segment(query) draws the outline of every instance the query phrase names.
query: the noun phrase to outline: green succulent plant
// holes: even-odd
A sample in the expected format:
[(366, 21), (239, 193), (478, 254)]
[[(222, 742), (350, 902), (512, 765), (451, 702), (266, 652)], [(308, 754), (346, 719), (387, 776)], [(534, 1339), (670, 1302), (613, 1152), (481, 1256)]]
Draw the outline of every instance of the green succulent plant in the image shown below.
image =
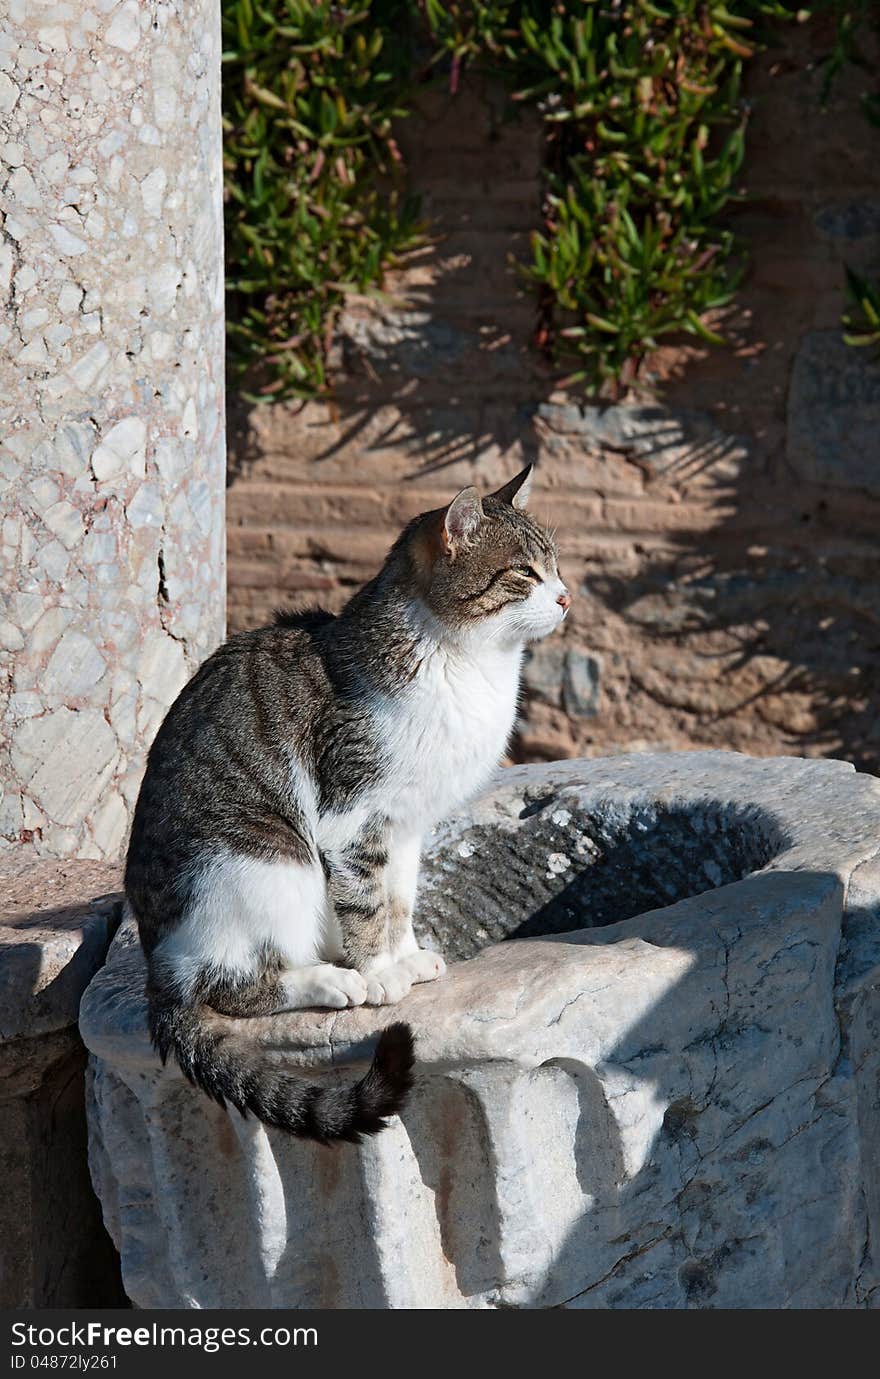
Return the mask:
[(327, 387), (327, 356), (337, 317), (349, 293), (374, 290), (387, 266), (419, 238), (414, 203), (407, 195), (391, 123), (406, 112), (401, 102), (410, 61), (404, 40), (409, 7), (405, 0), (349, 0), (344, 6), (317, 0), (223, 0), (223, 68), (226, 253), (231, 377), (250, 398), (311, 396)]
[(847, 286), (852, 308), (842, 317), (845, 343), (855, 347), (868, 347), (880, 350), (880, 283), (868, 281), (847, 268)]
[[(545, 166), (540, 215), (521, 274), (535, 292), (539, 313), (534, 342), (590, 394), (612, 395), (635, 380), (643, 361), (666, 335), (686, 333), (719, 344), (712, 315), (732, 300), (743, 268), (724, 211), (738, 195), (748, 112), (740, 94), (742, 71), (756, 49), (755, 29), (766, 19), (805, 18), (805, 12), (779, 0), (462, 0), (447, 5), (437, 0), (223, 0), (226, 214), (231, 378), (250, 398), (309, 397), (328, 388), (328, 351), (347, 295), (379, 291), (387, 268), (425, 239), (392, 130), (406, 114), (414, 66), (457, 89), (463, 67), (477, 62), (505, 79), (514, 105), (530, 104), (539, 110), (545, 128)], [(875, 0), (816, 0), (838, 12), (837, 41), (826, 65), (826, 95), (842, 62), (858, 58), (857, 39)], [(869, 326), (877, 298), (870, 289), (860, 300)]]

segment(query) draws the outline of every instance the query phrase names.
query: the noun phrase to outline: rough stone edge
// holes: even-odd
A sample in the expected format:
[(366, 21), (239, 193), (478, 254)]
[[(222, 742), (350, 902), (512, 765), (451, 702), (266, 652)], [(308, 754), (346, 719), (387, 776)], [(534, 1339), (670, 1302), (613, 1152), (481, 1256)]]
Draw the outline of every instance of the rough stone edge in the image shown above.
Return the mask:
[(120, 869), (115, 865), (90, 861), (42, 859), (25, 849), (12, 857), (0, 856), (0, 884), (4, 891), (0, 916), (0, 988), (4, 993), (0, 1039), (2, 1066), (13, 1067), (16, 1047), (23, 1053), (47, 1037), (77, 1027), (81, 997), (95, 974), (104, 965), (121, 918)]
[[(797, 758), (749, 758), (736, 753), (692, 752), (666, 755), (639, 755), (545, 763), (502, 770), (471, 808), (438, 828), (430, 847), (443, 847), (466, 821), (503, 823), (513, 818), (530, 787), (598, 787), (620, 798), (662, 798), (668, 802), (719, 798), (720, 784), (712, 788), (711, 772), (723, 768), (732, 788), (749, 781), (749, 802), (775, 810), (789, 842), (763, 871), (809, 871), (819, 866), (847, 887), (853, 871), (874, 854), (880, 834), (880, 781), (855, 772), (851, 763)], [(308, 1012), (248, 1022), (247, 1039), (255, 1039), (269, 1052), (280, 1047), (289, 1066), (347, 1063), (367, 1058), (374, 1038), (387, 1023), (407, 1018), (421, 1034), (420, 1057), (439, 1066), (455, 1058), (454, 1049), (435, 1048), (431, 1039), (432, 1015), (462, 981), (490, 991), (517, 969), (533, 970), (535, 964), (556, 968), (562, 981), (566, 971), (583, 978), (582, 965), (600, 961), (602, 948), (625, 941), (641, 944), (646, 914), (599, 929), (578, 932), (578, 958), (574, 960), (572, 941), (558, 954), (546, 939), (516, 940), (490, 948), (466, 962), (453, 965), (443, 984), (417, 988), (397, 1007), (336, 1012)], [(81, 1006), (81, 1036), (92, 1054), (127, 1074), (146, 1074), (161, 1080), (183, 1076), (172, 1063), (161, 1069), (148, 1041), (141, 1007), (127, 1023), (117, 1024), (133, 980), (141, 981), (142, 962), (133, 925), (123, 923), (105, 965), (84, 994)], [(808, 799), (803, 786), (808, 777), (823, 783), (821, 816), (812, 828), (786, 812)], [(680, 922), (702, 913), (720, 891), (710, 891), (649, 914)], [(825, 805), (834, 783), (848, 788), (837, 816)], [(873, 806), (871, 827), (860, 825), (855, 812)], [(652, 789), (651, 775), (663, 773), (663, 789)], [(243, 1037), (240, 1022), (229, 1022), (232, 1037)], [(524, 1049), (510, 1055), (529, 1061)], [(528, 1006), (524, 1005), (522, 1024), (528, 1024)], [(497, 1053), (487, 1046), (485, 1056)]]

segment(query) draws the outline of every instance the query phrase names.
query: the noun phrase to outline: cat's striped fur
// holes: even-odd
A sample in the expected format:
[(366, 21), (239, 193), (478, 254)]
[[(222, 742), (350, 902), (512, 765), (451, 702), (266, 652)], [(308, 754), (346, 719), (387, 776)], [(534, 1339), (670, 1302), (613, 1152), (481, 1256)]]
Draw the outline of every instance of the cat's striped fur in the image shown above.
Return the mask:
[(554, 540), (522, 510), (528, 470), (482, 502), (475, 489), (465, 489), (447, 507), (415, 519), (399, 537), (379, 574), (355, 595), (337, 618), (321, 611), (281, 614), (273, 626), (233, 637), (206, 661), (172, 706), (153, 744), (133, 821), (124, 885), (147, 958), (151, 1036), (163, 1058), (173, 1052), (187, 1076), (210, 1095), (288, 1131), (320, 1140), (353, 1139), (378, 1130), (401, 1105), (410, 1084), (413, 1053), (409, 1027), (395, 1024), (382, 1034), (368, 1075), (350, 1088), (281, 1073), (231, 1044), (212, 1012), (243, 1017), (303, 1007), (395, 1003), (417, 982), (433, 980), (445, 970), (440, 955), (417, 948), (411, 923), (422, 834), (483, 786), (503, 755), (515, 714), (522, 648), (557, 627), (571, 600), (559, 577)]

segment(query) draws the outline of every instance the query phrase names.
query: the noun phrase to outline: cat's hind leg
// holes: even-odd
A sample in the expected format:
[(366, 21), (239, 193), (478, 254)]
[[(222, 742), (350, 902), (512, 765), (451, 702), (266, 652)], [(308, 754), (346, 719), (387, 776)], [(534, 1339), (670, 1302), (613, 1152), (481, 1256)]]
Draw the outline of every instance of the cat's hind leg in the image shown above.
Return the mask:
[(200, 1000), (219, 1014), (239, 1018), (271, 1015), (308, 1008), (323, 1008), (342, 1009), (364, 1004), (367, 994), (366, 983), (359, 973), (329, 964), (316, 964), (294, 969), (284, 969), (276, 954), (267, 960), (263, 969), (250, 978), (242, 976), (234, 979), (206, 971), (199, 994)]
[(310, 1007), (343, 1008), (363, 1004), (368, 992), (359, 973), (326, 961), (327, 898), (325, 877), (320, 864), (261, 859), (229, 854), (209, 860), (196, 883), (186, 917), (158, 946), (156, 957), (181, 991), (198, 984), (199, 998), (221, 1013), (232, 1015), (262, 1015)]

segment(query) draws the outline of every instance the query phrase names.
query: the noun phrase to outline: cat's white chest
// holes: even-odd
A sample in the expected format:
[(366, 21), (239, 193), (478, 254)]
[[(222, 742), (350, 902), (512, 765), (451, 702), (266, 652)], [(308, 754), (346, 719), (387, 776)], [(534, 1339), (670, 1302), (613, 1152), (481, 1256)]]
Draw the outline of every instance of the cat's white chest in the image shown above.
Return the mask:
[(504, 755), (516, 711), (521, 657), (519, 651), (490, 650), (474, 661), (439, 652), (427, 657), (392, 714), (383, 717), (383, 743), (389, 765), (387, 788), (389, 812), (401, 825), (428, 828), (472, 796), (486, 783)]

